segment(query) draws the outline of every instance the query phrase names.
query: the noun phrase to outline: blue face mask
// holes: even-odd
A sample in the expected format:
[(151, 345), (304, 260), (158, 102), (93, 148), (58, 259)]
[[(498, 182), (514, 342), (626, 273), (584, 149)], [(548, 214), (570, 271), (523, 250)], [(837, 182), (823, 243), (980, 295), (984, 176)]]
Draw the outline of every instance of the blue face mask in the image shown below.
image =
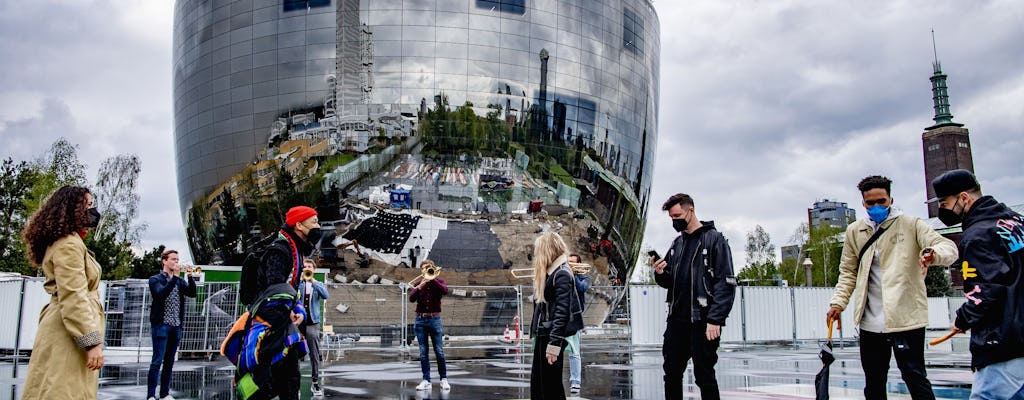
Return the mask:
[(888, 216), (890, 211), (889, 207), (879, 205), (875, 205), (867, 209), (867, 212), (871, 220), (877, 224), (881, 224)]

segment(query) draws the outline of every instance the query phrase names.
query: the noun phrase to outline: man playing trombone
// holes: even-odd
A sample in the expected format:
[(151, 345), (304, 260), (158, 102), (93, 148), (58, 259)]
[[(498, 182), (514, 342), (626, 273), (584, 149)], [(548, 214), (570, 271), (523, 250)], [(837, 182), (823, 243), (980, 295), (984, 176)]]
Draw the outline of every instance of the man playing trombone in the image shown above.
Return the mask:
[(428, 350), (428, 339), (433, 342), (434, 353), (437, 360), (441, 391), (451, 390), (447, 379), (446, 360), (443, 348), (443, 331), (441, 319), (441, 297), (448, 294), (448, 288), (444, 280), (438, 277), (440, 270), (431, 260), (423, 260), (420, 265), (422, 273), (421, 277), (413, 280), (410, 284), (415, 284), (409, 293), (409, 301), (417, 303), (414, 330), (419, 346), (420, 353), (419, 357), (423, 378), (420, 384), (415, 388), (419, 391), (431, 391), (431, 383)]
[(302, 281), (299, 286), (299, 296), (310, 318), (302, 320), (299, 331), (303, 334), (308, 347), (308, 353), (311, 365), (312, 391), (312, 396), (323, 396), (323, 391), (319, 381), (320, 347), (320, 324), (322, 316), (321, 309), (322, 301), (330, 297), (322, 283), (316, 281), (314, 276), (315, 266), (313, 260), (304, 257), (303, 264)]

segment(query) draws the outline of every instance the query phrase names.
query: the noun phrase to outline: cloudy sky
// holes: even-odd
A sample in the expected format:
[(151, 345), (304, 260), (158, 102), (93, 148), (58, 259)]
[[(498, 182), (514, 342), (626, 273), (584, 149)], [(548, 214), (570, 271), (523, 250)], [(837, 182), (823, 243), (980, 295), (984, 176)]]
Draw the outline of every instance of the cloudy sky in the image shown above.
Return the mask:
[[(912, 215), (926, 215), (921, 134), (933, 116), (929, 78), (933, 59), (930, 30), (935, 29), (939, 58), (948, 77), (954, 119), (970, 129), (976, 169), (986, 192), (1010, 204), (1024, 203), (1024, 52), (1020, 51), (1024, 33), (1024, 4), (1016, 0), (956, 2), (906, 1), (826, 2), (800, 1), (655, 1), (662, 25), (660, 131), (651, 209), (645, 244), (663, 251), (674, 235), (659, 205), (672, 193), (687, 192), (696, 198), (698, 217), (714, 220), (731, 241), (740, 267), (745, 234), (761, 224), (777, 245), (785, 245), (813, 202), (825, 198), (852, 203), (864, 217), (855, 183), (865, 175), (882, 174), (894, 179), (894, 201)], [(141, 246), (148, 249), (160, 244), (186, 250), (178, 202), (172, 146), (171, 40), (172, 0), (124, 1), (42, 0), (29, 2), (1, 1), (0, 11), (0, 158), (28, 159), (41, 154), (61, 135), (80, 145), (80, 157), (87, 165), (91, 182), (102, 159), (120, 153), (136, 153), (142, 158), (142, 220), (150, 225)]]

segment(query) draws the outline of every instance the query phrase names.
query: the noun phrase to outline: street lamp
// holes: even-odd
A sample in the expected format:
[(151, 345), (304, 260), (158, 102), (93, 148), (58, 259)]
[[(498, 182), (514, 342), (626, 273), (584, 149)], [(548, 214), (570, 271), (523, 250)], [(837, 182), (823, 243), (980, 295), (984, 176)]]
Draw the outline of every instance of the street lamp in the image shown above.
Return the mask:
[(812, 286), (812, 271), (813, 263), (810, 257), (806, 257), (801, 265), (803, 265), (806, 279), (806, 286)]

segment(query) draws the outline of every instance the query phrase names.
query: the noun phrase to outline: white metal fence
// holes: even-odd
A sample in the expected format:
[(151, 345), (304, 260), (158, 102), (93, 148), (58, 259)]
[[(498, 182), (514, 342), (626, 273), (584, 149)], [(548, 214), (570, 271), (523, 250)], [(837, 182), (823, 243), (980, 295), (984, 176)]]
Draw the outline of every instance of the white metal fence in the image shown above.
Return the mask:
[[(722, 331), (722, 342), (771, 342), (821, 339), (827, 336), (825, 318), (833, 292), (833, 288), (797, 287), (771, 287), (739, 286), (733, 308)], [(631, 285), (629, 291), (632, 334), (632, 343), (639, 345), (660, 345), (663, 340), (667, 310), (665, 289), (655, 285)], [(952, 297), (929, 298), (929, 329), (949, 329), (955, 311), (964, 302), (964, 298)], [(850, 338), (854, 336), (852, 312), (844, 312), (842, 316), (843, 330), (834, 332), (834, 338)]]

